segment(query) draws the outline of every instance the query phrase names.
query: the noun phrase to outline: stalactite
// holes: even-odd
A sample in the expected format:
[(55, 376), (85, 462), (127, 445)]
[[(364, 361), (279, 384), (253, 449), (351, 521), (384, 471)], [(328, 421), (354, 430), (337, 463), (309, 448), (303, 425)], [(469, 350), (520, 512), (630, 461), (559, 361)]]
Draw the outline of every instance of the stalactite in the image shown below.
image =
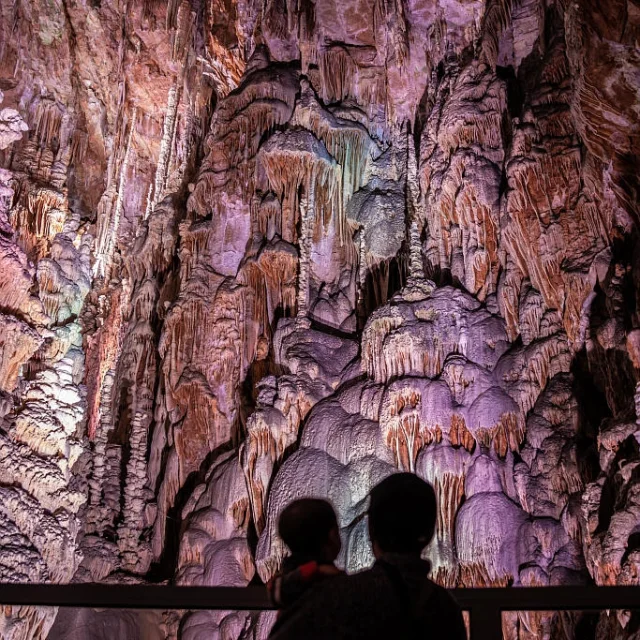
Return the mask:
[(502, 146), (502, 135), (501, 130), (504, 105), (501, 100), (488, 96), (483, 102), (483, 107), (486, 111), (477, 115), (468, 122), (445, 130), (440, 137), (440, 143), (448, 158), (457, 150), (471, 147), (475, 145), (481, 145), (486, 148), (496, 149)]
[[(325, 144), (327, 150), (337, 162), (341, 169), (342, 197), (342, 206), (346, 207), (353, 194), (362, 186), (367, 164), (371, 157), (379, 152), (377, 146), (373, 141), (365, 128), (356, 122), (350, 123), (336, 118), (320, 106), (308, 81), (301, 79), (301, 98), (291, 120), (292, 126), (301, 126), (310, 131)], [(344, 216), (343, 212), (339, 212), (340, 220)]]
[(163, 128), (163, 132), (156, 170), (152, 198), (150, 190), (145, 216), (145, 220), (149, 216), (155, 206), (161, 201), (164, 196), (173, 145), (176, 132), (176, 124), (178, 104), (178, 76), (174, 82), (169, 90)]
[(380, 365), (383, 358), (385, 337), (388, 333), (402, 326), (402, 318), (394, 315), (388, 316), (381, 313), (376, 314), (375, 311), (364, 330), (363, 339), (362, 370), (377, 382), (383, 382), (386, 378), (385, 373), (383, 369)]
[(297, 313), (297, 317), (302, 320), (307, 318), (309, 310), (309, 266), (312, 236), (313, 236), (313, 221), (315, 209), (315, 181), (311, 180), (308, 185), (309, 191), (305, 195), (305, 199), (301, 209), (301, 236), (299, 240), (299, 249), (300, 253), (299, 268)]
[(56, 103), (43, 100), (37, 104), (35, 115), (33, 131), (38, 143), (41, 148), (50, 147), (54, 140), (58, 139), (60, 132), (60, 128), (62, 124), (63, 114)]
[(299, 291), (295, 286), (296, 280), (296, 273), (300, 259), (295, 248), (280, 241), (265, 246), (255, 261), (247, 264), (249, 275), (248, 279), (238, 278), (248, 284), (254, 298), (250, 306), (254, 309), (254, 313), (249, 313), (244, 316), (248, 323), (257, 320), (264, 336), (268, 337), (271, 333), (271, 325), (279, 308), (287, 315), (295, 310)]
[(116, 197), (112, 212), (109, 218), (109, 223), (105, 223), (101, 229), (98, 238), (98, 245), (94, 270), (93, 274), (106, 280), (110, 279), (113, 256), (117, 243), (121, 217), (123, 213), (126, 183), (133, 143), (133, 139), (137, 117), (137, 107), (134, 107), (131, 119), (129, 133), (121, 166)]
[(524, 439), (525, 432), (525, 428), (522, 417), (520, 415), (507, 412), (502, 415), (499, 422), (492, 428), (488, 429), (480, 429), (476, 431), (475, 436), (476, 440), (488, 449), (492, 444), (497, 454), (503, 459), (509, 450), (518, 451), (520, 446)]
[(464, 417), (458, 414), (454, 414), (451, 418), (451, 422), (449, 436), (452, 446), (462, 446), (471, 453), (475, 450), (476, 442), (472, 433), (467, 429)]
[(323, 100), (328, 103), (342, 101), (350, 95), (353, 91), (355, 79), (357, 75), (357, 67), (350, 54), (344, 47), (337, 45), (322, 51), (319, 57), (319, 67), (322, 80), (323, 93)]
[(19, 203), (11, 211), (10, 223), (16, 231), (19, 244), (32, 260), (40, 259), (46, 255), (55, 236), (63, 230), (68, 210), (67, 200), (65, 194), (54, 189), (42, 187), (29, 192), (26, 199), (26, 208)]
[(500, 37), (504, 29), (508, 27), (510, 21), (512, 6), (512, 0), (493, 0), (487, 3), (484, 14), (482, 29), (484, 36), (482, 42), (482, 54), (487, 63), (491, 65), (495, 64), (497, 59)]
[(434, 442), (439, 443), (442, 439), (442, 425), (437, 423), (429, 424), (422, 424), (421, 413), (422, 394), (418, 388), (405, 387), (397, 391), (391, 391), (383, 403), (380, 416), (380, 425), (387, 444), (394, 454), (397, 468), (406, 471), (415, 472), (415, 462), (421, 448)]
[(445, 472), (439, 478), (435, 478), (434, 483), (434, 488), (438, 497), (438, 514), (436, 532), (440, 539), (444, 538), (446, 533), (450, 540), (454, 538), (455, 530), (455, 518), (464, 495), (464, 474), (457, 475)]
[(404, 8), (402, 0), (376, 0), (373, 9), (374, 30), (381, 30), (384, 34), (386, 41), (385, 45), (389, 48), (389, 39), (394, 56), (394, 63), (400, 68), (406, 61), (409, 54), (409, 49), (408, 28), (404, 12)]
[(311, 182), (315, 183), (313, 188), (315, 205), (313, 227), (328, 223), (333, 217), (339, 236), (344, 239), (346, 225), (343, 210), (341, 176), (338, 165), (328, 154), (323, 144), (307, 132), (306, 135), (297, 133), (293, 134), (289, 137), (275, 134), (261, 150), (261, 162), (265, 169), (269, 185), (282, 201), (282, 219), (281, 226), (283, 239), (288, 242), (295, 242), (295, 228), (299, 210), (299, 190), (302, 185), (306, 194), (311, 190)]
[[(338, 511), (347, 569), (363, 567), (370, 559), (363, 513), (371, 486), (396, 469), (413, 472), (433, 483), (438, 499), (436, 538), (429, 552), (433, 576), (448, 586), (535, 585), (589, 580), (605, 583), (637, 583), (639, 552), (634, 548), (640, 385), (629, 329), (635, 327), (635, 120), (633, 19), (612, 7), (609, 25), (566, 2), (491, 0), (464, 2), (265, 0), (144, 0), (138, 3), (75, 2), (58, 15), (48, 3), (5, 0), (10, 16), (1, 46), (8, 100), (19, 108), (31, 104), (29, 139), (17, 111), (0, 114), (0, 291), (0, 545), (7, 558), (0, 565), (11, 579), (245, 585), (259, 566), (262, 578), (277, 570), (285, 550), (276, 533), (279, 509), (298, 495), (329, 496)], [(266, 636), (267, 616), (219, 612), (192, 615), (173, 612), (157, 634), (191, 639), (209, 633), (231, 639)], [(68, 614), (98, 636), (136, 638), (161, 617), (87, 611)], [(11, 625), (8, 640), (43, 640), (54, 613), (0, 611), (0, 636)], [(570, 635), (569, 624), (527, 614), (508, 619), (507, 635)], [(579, 411), (573, 393), (595, 407)], [(614, 628), (611, 615), (595, 634)], [(636, 423), (629, 413), (635, 386)], [(157, 23), (166, 10), (166, 33)], [(97, 227), (96, 246), (87, 233)]]
[(34, 217), (33, 222), (33, 230), (36, 236), (48, 238), (51, 238), (62, 231), (65, 219), (65, 199), (60, 193), (50, 189), (41, 188), (29, 194), (28, 203), (29, 210)]
[(174, 7), (178, 0), (170, 0), (167, 10), (168, 21), (173, 16), (175, 11), (175, 26), (172, 36), (173, 40), (172, 45), (172, 59), (175, 61), (183, 61), (186, 57), (190, 43), (192, 32), (193, 17), (190, 0), (182, 0), (179, 5), (176, 12)]

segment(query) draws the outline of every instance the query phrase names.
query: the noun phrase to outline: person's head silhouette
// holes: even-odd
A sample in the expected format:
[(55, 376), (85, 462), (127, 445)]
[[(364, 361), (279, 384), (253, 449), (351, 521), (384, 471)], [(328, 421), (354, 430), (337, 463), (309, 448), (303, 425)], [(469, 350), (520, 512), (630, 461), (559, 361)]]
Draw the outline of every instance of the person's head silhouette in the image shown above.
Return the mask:
[(419, 556), (424, 547), (428, 544), (434, 535), (437, 512), (436, 497), (432, 486), (414, 474), (408, 473), (398, 473), (390, 476), (374, 487), (370, 493), (370, 505), (368, 511), (368, 519), (369, 533), (375, 557), (379, 558), (385, 553), (395, 553), (415, 555)]
[(331, 504), (326, 500), (311, 498), (304, 498), (293, 501), (282, 512), (279, 519), (278, 530), (280, 536), (292, 553), (307, 556), (319, 562), (331, 563), (336, 559), (341, 549), (341, 542), (338, 524), (335, 512)]

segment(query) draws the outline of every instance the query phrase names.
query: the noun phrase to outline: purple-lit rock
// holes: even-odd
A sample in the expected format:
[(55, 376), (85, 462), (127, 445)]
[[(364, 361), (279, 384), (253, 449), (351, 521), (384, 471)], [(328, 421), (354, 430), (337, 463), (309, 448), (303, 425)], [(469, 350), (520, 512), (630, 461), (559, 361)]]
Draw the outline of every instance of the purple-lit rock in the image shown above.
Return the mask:
[[(344, 544), (339, 563), (352, 572), (372, 562), (365, 517), (367, 491), (396, 471), (413, 471), (434, 485), (439, 501), (436, 537), (426, 551), (436, 580), (448, 586), (640, 583), (640, 330), (637, 233), (640, 162), (638, 11), (626, 0), (572, 2), (424, 0), (171, 0), (128, 3), (0, 0), (0, 575), (1, 581), (159, 583), (242, 586), (276, 572), (286, 551), (277, 534), (277, 515), (296, 496), (329, 497), (337, 509)], [(72, 638), (87, 627), (93, 639), (266, 638), (273, 615), (236, 612), (76, 612), (4, 607), (0, 613), (0, 635), (7, 640)], [(506, 638), (569, 638), (577, 617), (515, 613), (505, 617)], [(599, 621), (596, 637), (631, 638), (627, 612)]]

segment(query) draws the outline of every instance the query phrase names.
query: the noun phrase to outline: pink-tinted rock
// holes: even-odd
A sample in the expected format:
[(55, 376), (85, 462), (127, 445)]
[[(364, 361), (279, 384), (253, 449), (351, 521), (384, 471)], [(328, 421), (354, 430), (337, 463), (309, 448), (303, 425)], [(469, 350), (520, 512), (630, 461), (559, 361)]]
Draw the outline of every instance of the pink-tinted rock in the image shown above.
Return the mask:
[[(625, 1), (570, 3), (406, 0), (294, 2), (287, 0), (178, 0), (123, 3), (0, 0), (0, 458), (0, 571), (4, 580), (144, 582), (245, 585), (255, 575), (272, 576), (286, 551), (276, 533), (278, 515), (289, 500), (305, 494), (331, 498), (338, 512), (344, 544), (340, 564), (353, 572), (372, 561), (366, 526), (366, 493), (382, 477), (399, 470), (413, 471), (434, 484), (439, 500), (436, 539), (427, 550), (435, 578), (445, 585), (581, 583), (589, 576), (599, 584), (637, 584), (640, 365), (637, 214), (640, 136), (638, 92), (640, 13)], [(50, 637), (72, 637), (82, 623), (97, 637), (206, 638), (266, 637), (272, 616), (238, 612), (105, 615), (90, 611), (61, 614)], [(512, 640), (570, 636), (577, 616), (516, 613), (506, 616), (506, 635)], [(11, 640), (45, 638), (56, 614), (26, 607), (2, 610), (0, 634)], [(629, 637), (629, 615), (623, 612), (599, 621), (596, 637)]]

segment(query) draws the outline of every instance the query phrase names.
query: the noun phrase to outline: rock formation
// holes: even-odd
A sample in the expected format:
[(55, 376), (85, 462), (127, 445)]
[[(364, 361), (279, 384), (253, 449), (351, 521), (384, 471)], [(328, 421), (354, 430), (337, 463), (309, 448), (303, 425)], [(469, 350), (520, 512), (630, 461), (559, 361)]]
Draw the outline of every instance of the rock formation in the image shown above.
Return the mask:
[[(2, 581), (156, 583), (241, 586), (273, 575), (286, 552), (275, 531), (279, 511), (297, 495), (330, 497), (337, 509), (343, 539), (342, 566), (354, 571), (371, 563), (364, 516), (368, 489), (388, 474), (406, 469), (432, 482), (440, 499), (436, 538), (427, 551), (435, 579), (448, 586), (503, 585), (638, 584), (640, 572), (640, 299), (638, 180), (640, 161), (640, 13), (636, 0), (546, 0), (141, 0), (0, 0), (0, 571)], [(240, 612), (134, 612), (64, 611), (4, 607), (0, 620), (0, 637), (11, 640), (67, 637), (86, 624), (95, 638), (265, 638), (273, 616)], [(631, 638), (637, 623), (627, 611), (591, 619), (574, 614), (516, 613), (505, 617), (506, 638), (571, 638), (576, 628), (594, 638)]]

